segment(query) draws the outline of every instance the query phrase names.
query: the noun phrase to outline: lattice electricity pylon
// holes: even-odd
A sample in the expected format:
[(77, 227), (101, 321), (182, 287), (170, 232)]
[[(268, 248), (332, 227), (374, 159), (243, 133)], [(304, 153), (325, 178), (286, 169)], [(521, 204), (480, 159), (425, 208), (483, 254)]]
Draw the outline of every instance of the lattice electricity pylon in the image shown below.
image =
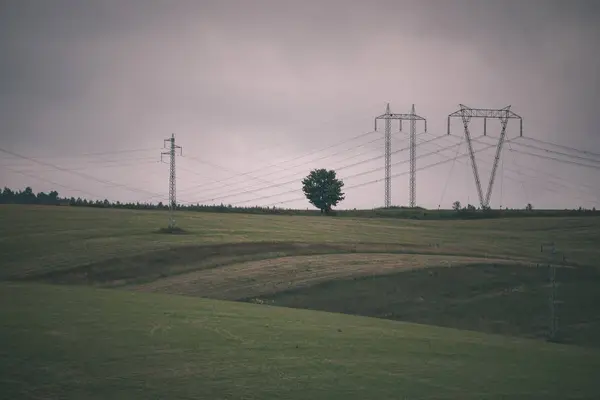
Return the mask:
[[(460, 103), (460, 110), (453, 113), (448, 116), (448, 135), (450, 135), (450, 119), (453, 117), (460, 117), (463, 122), (465, 138), (467, 142), (474, 176), (479, 199), (482, 209), (489, 208), (490, 201), (497, 168), (505, 138), (507, 124), (509, 119), (520, 119), (520, 136), (523, 136), (523, 122), (521, 117), (510, 110), (510, 105), (501, 109), (496, 109), (470, 108)], [(501, 131), (496, 150), (495, 157), (489, 183), (485, 197), (483, 195), (478, 169), (473, 148), (471, 136), (469, 130), (469, 123), (472, 118), (484, 118), (484, 135), (487, 135), (487, 118), (500, 119), (501, 127)]]
[(176, 166), (175, 162), (176, 156), (176, 149), (180, 149), (180, 155), (182, 155), (182, 147), (175, 144), (175, 138), (173, 133), (170, 139), (164, 139), (164, 146), (166, 149), (166, 143), (170, 142), (169, 152), (161, 152), (161, 163), (163, 160), (163, 155), (168, 155), (170, 158), (170, 166), (169, 189), (169, 228), (172, 229), (175, 227), (175, 219), (174, 215), (176, 208)]
[(375, 118), (375, 131), (377, 131), (377, 119), (385, 119), (385, 199), (384, 203), (386, 208), (391, 207), (391, 120), (399, 120), (399, 131), (402, 132), (402, 120), (411, 120), (410, 131), (410, 171), (409, 194), (409, 201), (410, 207), (415, 207), (416, 203), (416, 121), (420, 120), (424, 121), (425, 127), (425, 132), (427, 132), (427, 122), (425, 118), (415, 114), (414, 103), (410, 114), (394, 114), (390, 112), (390, 107), (388, 102), (386, 109), (386, 113)]

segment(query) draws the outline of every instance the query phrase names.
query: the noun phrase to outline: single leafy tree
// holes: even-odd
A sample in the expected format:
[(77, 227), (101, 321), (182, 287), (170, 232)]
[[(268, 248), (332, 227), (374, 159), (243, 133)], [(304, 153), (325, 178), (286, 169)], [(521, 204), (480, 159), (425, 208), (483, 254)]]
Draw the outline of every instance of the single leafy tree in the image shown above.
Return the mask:
[(309, 175), (302, 181), (303, 187), (303, 191), (310, 203), (322, 211), (320, 213), (330, 213), (331, 207), (336, 205), (345, 198), (341, 190), (344, 185), (342, 181), (336, 178), (336, 174), (334, 170), (316, 169), (311, 171)]

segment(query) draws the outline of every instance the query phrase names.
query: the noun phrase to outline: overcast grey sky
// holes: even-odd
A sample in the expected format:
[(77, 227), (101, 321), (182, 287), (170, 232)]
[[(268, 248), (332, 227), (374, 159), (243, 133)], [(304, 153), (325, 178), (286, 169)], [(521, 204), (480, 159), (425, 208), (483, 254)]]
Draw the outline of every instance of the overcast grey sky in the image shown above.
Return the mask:
[[(168, 191), (168, 165), (158, 163), (163, 140), (174, 132), (185, 156), (177, 160), (179, 201), (309, 207), (302, 197), (300, 180), (314, 167), (337, 168), (348, 189), (342, 208), (382, 206), (383, 202), (383, 157), (348, 168), (349, 165), (383, 155), (383, 130), (346, 143), (349, 139), (373, 130), (373, 121), (390, 101), (392, 112), (408, 112), (414, 102), (418, 114), (428, 118), (429, 133), (419, 139), (425, 141), (446, 133), (446, 116), (462, 105), (498, 109), (508, 105), (525, 120), (523, 135), (600, 154), (597, 112), (600, 107), (600, 3), (596, 1), (321, 1), (53, 0), (0, 0), (0, 147), (62, 168), (58, 171), (0, 153), (0, 184), (19, 189), (29, 184), (37, 191), (57, 188), (62, 195), (77, 196), (86, 193), (121, 201), (166, 200)], [(600, 206), (600, 173), (595, 169), (524, 155), (518, 150), (599, 166), (600, 161), (589, 161), (526, 148), (517, 141), (505, 149), (491, 204), (522, 208), (528, 201), (539, 207)], [(417, 173), (417, 203), (427, 207), (449, 207), (454, 200), (478, 204), (468, 157)], [(454, 157), (463, 134), (459, 120), (452, 127), (453, 136), (418, 146), (418, 155), (449, 149), (417, 160), (418, 168)], [(408, 203), (408, 175), (393, 179), (393, 204)], [(494, 151), (478, 153), (485, 192)], [(408, 146), (408, 121), (401, 133), (395, 132), (393, 151)], [(527, 144), (598, 160), (600, 158), (522, 139)], [(488, 121), (489, 134), (499, 135), (499, 121)], [(77, 171), (114, 184), (108, 185), (66, 171)], [(408, 162), (392, 167), (394, 175), (408, 171)], [(508, 136), (518, 136), (518, 124), (509, 121)], [(481, 120), (471, 123), (474, 137), (482, 133)], [(406, 160), (408, 150), (393, 155), (392, 162)], [(350, 187), (379, 179), (375, 184)]]

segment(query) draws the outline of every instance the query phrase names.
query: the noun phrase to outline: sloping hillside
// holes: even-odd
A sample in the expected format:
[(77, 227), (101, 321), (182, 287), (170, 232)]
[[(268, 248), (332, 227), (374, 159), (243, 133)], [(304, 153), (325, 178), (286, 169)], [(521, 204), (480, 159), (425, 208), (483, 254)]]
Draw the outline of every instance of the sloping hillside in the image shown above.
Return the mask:
[(523, 398), (536, 399), (595, 398), (599, 392), (600, 355), (598, 351), (576, 347), (354, 316), (185, 297), (88, 288), (0, 283), (0, 343), (0, 385), (4, 399), (60, 398), (65, 399), (149, 398), (240, 399), (396, 399), (400, 398), (441, 399)]

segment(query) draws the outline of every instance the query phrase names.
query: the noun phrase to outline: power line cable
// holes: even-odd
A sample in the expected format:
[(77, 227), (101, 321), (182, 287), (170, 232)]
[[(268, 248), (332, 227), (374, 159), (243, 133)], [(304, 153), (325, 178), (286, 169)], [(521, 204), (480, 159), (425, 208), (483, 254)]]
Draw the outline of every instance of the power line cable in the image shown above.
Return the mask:
[(600, 169), (600, 165), (597, 166), (595, 165), (586, 164), (573, 161), (559, 159), (554, 157), (540, 155), (538, 154), (512, 149), (514, 152), (523, 154), (535, 157), (551, 160), (569, 164), (576, 165), (593, 169)]
[[(448, 158), (445, 160), (431, 164), (425, 166), (417, 169), (417, 171), (420, 171), (428, 169), (447, 163), (451, 161), (454, 162), (458, 158), (463, 158), (468, 156), (470, 154), (466, 153), (459, 156), (453, 159), (452, 158)], [(370, 181), (350, 186), (344, 188), (345, 191), (349, 190), (362, 187), (383, 181), (386, 178), (381, 178), (379, 179)], [(292, 202), (297, 201), (306, 200), (306, 197), (297, 197), (299, 198), (290, 199), (272, 203), (266, 206), (273, 206)], [(488, 145), (481, 149), (473, 151), (477, 153), (496, 147), (498, 145), (494, 144), (492, 145)], [(404, 172), (392, 175), (392, 178), (407, 175), (410, 171), (406, 171)], [(281, 193), (270, 196), (262, 196), (265, 197), (274, 197), (280, 195), (286, 194), (291, 192), (284, 192), (286, 193)], [(522, 180), (512, 179), (518, 181), (523, 184)], [(258, 199), (253, 199), (246, 202), (252, 201), (256, 201)], [(527, 197), (526, 190), (525, 192)]]
[(4, 167), (14, 173), (20, 174), (37, 180), (44, 183), (54, 185), (73, 192), (77, 192), (83, 194), (93, 197), (99, 198), (102, 197), (83, 190), (75, 189), (66, 186), (45, 178), (41, 178), (39, 175), (29, 174), (29, 173), (13, 169), (9, 167)]
[[(283, 171), (302, 166), (303, 167), (318, 160), (312, 160), (306, 163), (287, 168), (284, 168), (279, 171), (273, 172), (278, 173)], [(337, 161), (344, 161), (348, 160), (353, 159), (361, 155), (371, 152), (372, 151), (367, 151), (356, 154)], [(276, 180), (286, 179), (293, 176), (296, 177), (300, 174), (303, 174), (303, 172), (293, 172), (295, 173), (285, 175), (278, 178)], [(235, 189), (226, 192), (219, 195), (220, 196), (226, 195), (230, 193), (239, 192), (239, 189)], [(319, 158), (324, 159), (332, 157), (342, 152), (338, 152), (327, 156)], [(222, 187), (232, 186), (237, 184), (236, 182), (224, 185)], [(355, 148), (360, 148), (367, 144), (374, 142), (372, 141), (358, 146)], [(384, 156), (379, 156), (366, 161), (371, 161), (382, 157)], [(375, 141), (379, 141), (384, 138), (377, 138)], [(268, 184), (275, 184), (272, 181)], [(211, 196), (211, 194), (205, 194), (207, 196)], [(262, 189), (262, 187), (256, 189), (258, 190)], [(212, 192), (209, 188), (209, 193)], [(212, 194), (213, 196), (216, 194)], [(216, 189), (211, 190), (213, 191)]]
[[(555, 178), (560, 181), (559, 183), (555, 182), (548, 182), (553, 185), (557, 185), (567, 189), (571, 191), (576, 190), (580, 190), (580, 187), (573, 188), (566, 184), (567, 180), (560, 178)], [(519, 151), (512, 149), (511, 143), (508, 143), (510, 153), (516, 166), (520, 169), (531, 169), (518, 164), (514, 155), (514, 153)], [(531, 197), (523, 181), (521, 181), (522, 188), (526, 198), (527, 203), (531, 203)], [(539, 186), (546, 190), (555, 193), (559, 194), (563, 194), (565, 192), (544, 186)], [(584, 198), (574, 193), (570, 193), (577, 199), (589, 201), (592, 197)], [(529, 176), (521, 171), (520, 170), (519, 175), (527, 176), (537, 180), (540, 178), (536, 176)], [(588, 193), (589, 195), (594, 196), (596, 202), (598, 198), (598, 194)], [(532, 184), (535, 185), (535, 183)]]
[[(75, 161), (76, 165), (69, 163), (69, 167), (77, 169), (81, 166), (98, 165), (109, 165), (115, 163), (119, 163), (135, 161), (144, 161), (155, 160), (155, 157), (145, 157), (141, 158), (130, 158), (110, 160), (99, 160), (93, 159), (85, 161)], [(0, 166), (4, 166), (16, 168), (31, 166), (28, 162), (27, 164), (0, 164)], [(82, 162), (84, 164), (78, 164)], [(22, 161), (27, 161), (26, 159)]]
[[(297, 183), (297, 177), (295, 179), (281, 183), (276, 184), (251, 190), (247, 190), (228, 195), (213, 198), (209, 198), (198, 201), (190, 202), (185, 202), (188, 204), (195, 204), (204, 203), (208, 201), (222, 200), (226, 198), (233, 197), (237, 197), (241, 195), (252, 193), (263, 190), (278, 187), (284, 186), (290, 184)], [(340, 167), (337, 168), (336, 171), (347, 169), (353, 167), (382, 158), (384, 156), (382, 155), (370, 159), (364, 160)], [(364, 175), (370, 173), (379, 171), (385, 168), (385, 167), (379, 167), (371, 170), (346, 177), (343, 179), (347, 179), (355, 177)], [(409, 149), (409, 147), (407, 147), (396, 151), (391, 154), (396, 153), (401, 151), (405, 151)], [(391, 166), (400, 164), (408, 162), (408, 160), (391, 164)]]
[(155, 195), (155, 193), (141, 189), (134, 188), (129, 186), (106, 180), (100, 179), (88, 174), (63, 168), (53, 164), (37, 160), (33, 158), (22, 155), (0, 147), (0, 152), (1, 152), (23, 159), (61, 171), (82, 177), (85, 179), (91, 180), (110, 186), (116, 187), (120, 187), (130, 191), (135, 192), (146, 193), (151, 195)]
[(245, 176), (250, 178), (264, 183), (271, 184), (272, 182), (263, 179), (259, 177), (255, 177), (248, 172), (241, 172), (233, 170), (211, 162), (194, 157), (190, 156), (185, 156), (184, 158), (190, 159), (203, 164), (208, 165), (216, 169), (228, 172), (241, 177)]
[(598, 153), (593, 152), (579, 149), (563, 145), (561, 145), (546, 141), (525, 136), (520, 139), (523, 140), (527, 140), (537, 142), (539, 143), (557, 147), (557, 148), (561, 148), (567, 150), (569, 150), (596, 157), (600, 157), (600, 154)]
[(39, 157), (35, 157), (38, 159), (47, 160), (52, 159), (71, 158), (92, 157), (109, 155), (118, 154), (122, 154), (139, 152), (150, 151), (155, 151), (158, 149), (155, 147), (147, 148), (125, 149), (120, 150), (116, 150), (101, 152), (82, 153), (73, 155), (65, 156), (57, 156)]
[[(344, 188), (345, 191), (362, 187), (381, 182), (385, 180), (385, 178), (380, 178), (378, 179), (369, 181), (345, 187)], [(417, 172), (425, 170), (441, 165), (445, 164), (452, 161), (452, 159), (447, 159), (445, 160), (426, 165), (422, 167), (417, 168), (416, 171)], [(292, 199), (285, 200), (269, 204), (269, 206), (275, 206), (273, 205), (283, 204), (295, 201), (306, 200), (306, 197), (300, 197)], [(398, 177), (406, 175), (410, 173), (410, 171), (406, 171), (391, 175), (391, 179)], [(476, 153), (486, 150), (495, 146), (496, 145), (491, 145), (482, 149), (473, 151)], [(286, 193), (281, 193), (270, 196), (263, 196), (266, 197), (274, 197), (279, 195), (291, 193), (292, 192), (284, 192)], [(458, 158), (468, 157), (468, 154), (463, 154), (457, 157)], [(246, 202), (255, 201), (259, 199), (253, 199)], [(422, 157), (418, 156), (417, 159)], [(408, 162), (409, 160), (404, 161)]]
[[(262, 196), (260, 197), (234, 203), (230, 204), (233, 205), (241, 204), (249, 202), (255, 201), (290, 193), (294, 193), (299, 189), (296, 189), (285, 192), (281, 192), (273, 195)], [(342, 178), (345, 180), (365, 175), (383, 170), (386, 167), (380, 167), (367, 171), (365, 171)], [(440, 150), (420, 155), (416, 159), (423, 158), (433, 154), (439, 154)], [(409, 162), (411, 160), (404, 160), (391, 164), (391, 166), (402, 164)], [(383, 178), (370, 182), (373, 183), (379, 182), (386, 178)], [(396, 174), (391, 177), (401, 176), (404, 174)], [(350, 188), (357, 187), (355, 184), (354, 186), (346, 187), (346, 189)], [(448, 147), (451, 148), (457, 145), (455, 145)]]
[[(218, 165), (194, 157), (186, 156), (185, 158), (191, 159), (196, 161), (200, 163), (204, 163), (210, 165), (215, 168), (223, 169), (238, 174), (238, 176), (245, 176), (250, 174), (246, 172), (241, 173), (232, 171)], [(204, 185), (204, 183), (195, 185), (186, 189), (179, 191), (180, 194), (194, 190)], [(231, 183), (223, 185), (218, 188), (213, 188), (212, 191), (217, 190), (220, 188), (232, 186), (239, 184), (236, 182), (231, 182)], [(358, 146), (358, 148), (363, 146), (383, 139), (384, 138), (378, 138), (376, 139)], [(239, 189), (232, 190), (220, 194), (220, 196), (226, 195), (233, 192), (239, 191)], [(343, 159), (344, 160), (355, 158), (362, 154), (364, 154), (367, 152), (363, 152), (356, 155)], [(182, 168), (182, 169), (195, 174), (199, 176), (203, 176), (196, 172), (188, 169)], [(283, 179), (297, 174), (287, 175), (277, 179)], [(273, 181), (260, 180), (271, 185)], [(212, 179), (213, 183), (218, 183), (222, 181)], [(157, 197), (155, 196), (151, 197), (146, 200), (151, 200)], [(261, 178), (254, 177), (254, 179), (259, 179)], [(275, 173), (282, 172), (280, 171), (276, 171)], [(209, 192), (211, 191), (209, 188)], [(230, 179), (231, 177), (227, 178)]]
[(457, 158), (463, 142), (462, 138), (461, 137), (460, 145), (457, 147), (455, 155), (445, 183), (441, 196), (440, 201), (438, 204), (438, 209), (440, 208), (444, 198), (453, 170), (456, 163)]
[[(134, 149), (116, 150), (103, 152), (91, 153), (82, 153), (74, 155), (66, 156), (53, 156), (39, 157), (35, 157), (35, 159), (40, 160), (48, 160), (71, 159), (76, 159), (93, 157), (120, 154), (139, 152), (148, 151), (155, 151), (157, 148), (137, 148), (139, 149)], [(109, 162), (113, 160), (89, 160), (86, 162)], [(122, 159), (114, 160), (115, 161), (123, 161)]]
[[(519, 171), (504, 167), (504, 158), (502, 158), (502, 176), (504, 176), (504, 169), (510, 172), (514, 172), (518, 177), (517, 179), (513, 178), (507, 177), (508, 179), (513, 180), (520, 183), (523, 187), (524, 192), (527, 198), (528, 197), (525, 191), (524, 183), (521, 177), (524, 176), (531, 178), (538, 179), (538, 177), (528, 175), (519, 170)], [(565, 180), (559, 177), (560, 178), (555, 178), (561, 182), (558, 185), (569, 189), (573, 189), (564, 184)], [(562, 193), (561, 191), (549, 188), (545, 186), (539, 186), (544, 189), (556, 193)], [(597, 200), (599, 196), (595, 193), (587, 193), (592, 196)], [(479, 141), (480, 137), (475, 139), (471, 139), (483, 144), (487, 144)], [(484, 162), (487, 164), (491, 164), (491, 162), (483, 160), (479, 160), (480, 162)], [(552, 185), (557, 185), (557, 183), (556, 182), (546, 181)], [(584, 199), (583, 197), (575, 195), (576, 198), (580, 199)], [(516, 165), (521, 169), (528, 169), (528, 168)], [(436, 146), (441, 146), (436, 143), (431, 143)], [(586, 201), (591, 198), (585, 198)], [(493, 144), (494, 147), (498, 144)]]
[[(351, 148), (349, 149), (345, 149), (329, 155), (325, 156), (303, 163), (281, 168), (281, 166), (278, 171), (272, 171), (269, 173), (258, 175), (262, 178), (295, 168), (320, 160), (329, 158), (347, 151), (353, 149)], [(215, 188), (207, 188), (208, 192), (213, 191), (239, 184), (238, 182), (230, 182)], [(367, 144), (369, 144), (382, 139), (383, 138), (378, 138), (364, 144), (357, 146), (362, 147)], [(239, 175), (226, 178), (220, 182), (224, 182), (231, 179), (239, 177)], [(286, 162), (282, 162), (271, 165), (272, 166), (278, 166)], [(204, 185), (199, 185), (190, 189), (195, 189), (199, 188)], [(292, 160), (306, 157), (306, 155), (294, 158)], [(259, 170), (253, 170), (245, 174), (258, 171)], [(282, 179), (285, 177), (280, 177), (277, 179)], [(286, 177), (291, 175), (287, 174)], [(226, 192), (230, 193), (231, 191)], [(268, 166), (264, 168), (268, 168)], [(269, 182), (270, 184), (273, 182)]]
[(600, 163), (600, 159), (596, 159), (579, 156), (553, 150), (545, 149), (538, 146), (526, 144), (527, 143), (522, 143), (518, 140), (510, 140), (506, 142), (509, 142), (521, 146), (534, 149), (548, 153), (566, 156), (567, 157), (575, 158), (580, 160), (592, 162), (596, 163)]
[[(142, 162), (130, 162), (122, 163), (124, 162), (113, 164), (104, 165), (78, 166), (70, 167), (70, 169), (77, 169), (78, 171), (94, 169), (119, 168), (133, 166), (154, 164), (158, 161), (149, 161), (151, 159), (144, 159), (148, 161)], [(25, 170), (32, 172), (48, 172), (56, 169), (43, 169), (41, 170), (33, 170), (35, 171)], [(23, 168), (20, 166), (11, 166), (9, 167), (16, 168)], [(9, 166), (2, 165), (3, 168), (8, 168)]]
[[(521, 169), (527, 169), (539, 174), (544, 175), (555, 180), (566, 183), (570, 183), (570, 181), (560, 176), (554, 174), (548, 173), (550, 172), (540, 170), (532, 167), (519, 165), (518, 167)], [(587, 193), (596, 196), (597, 187), (581, 182), (577, 184), (577, 189), (584, 187), (594, 191), (594, 193)], [(512, 146), (509, 146), (509, 152), (513, 152)], [(573, 189), (573, 187), (564, 186), (570, 189)]]
[[(522, 180), (521, 183), (521, 184), (523, 192), (526, 198), (527, 203), (529, 204), (531, 203), (530, 200), (531, 198), (528, 193), (527, 189), (526, 189), (524, 184)], [(516, 161), (511, 144), (512, 143), (508, 143), (510, 153), (516, 166), (519, 167), (518, 163)]]
[[(194, 175), (198, 176), (202, 178), (207, 179), (206, 176), (203, 175), (192, 169), (185, 168), (178, 164), (177, 169), (178, 170), (185, 171)], [(168, 194), (164, 193), (162, 194), (158, 194), (153, 196), (147, 197), (141, 198), (143, 199), (137, 200), (142, 202), (151, 201), (157, 198), (163, 198), (168, 197)], [(166, 162), (158, 161), (155, 162), (160, 163), (166, 164)], [(182, 191), (178, 191), (178, 193), (180, 192)], [(207, 178), (210, 179), (212, 178)]]
[[(253, 192), (265, 189), (264, 187), (248, 190), (240, 190), (236, 189), (221, 194), (211, 198), (207, 198), (201, 202), (219, 200), (225, 197), (230, 197)], [(339, 172), (339, 171), (378, 160), (384, 157), (384, 155), (380, 155), (378, 156), (356, 162), (349, 165), (340, 166), (333, 169)], [(290, 184), (295, 184), (300, 174), (305, 175), (301, 172), (294, 172), (296, 173), (289, 174), (279, 178), (279, 179), (283, 179), (291, 177), (295, 179), (281, 183), (276, 183), (269, 186), (267, 188), (289, 185)], [(338, 161), (343, 161), (356, 158), (360, 155), (365, 154), (365, 152), (357, 154)], [(389, 153), (393, 155), (409, 149), (409, 146)], [(437, 139), (435, 138), (423, 143), (426, 143)], [(391, 165), (397, 165), (396, 163)]]
[[(289, 162), (304, 158), (311, 155), (322, 152), (331, 148), (333, 148), (353, 141), (369, 135), (374, 133), (377, 131), (369, 131), (371, 132), (362, 133), (349, 139), (330, 145), (318, 150), (312, 150), (302, 155), (285, 160), (255, 169), (247, 172), (248, 173), (252, 173), (265, 170), (265, 169), (278, 166)], [(217, 183), (225, 182), (237, 177), (239, 176), (233, 176), (218, 181)], [(213, 188), (216, 189), (220, 189), (221, 187)], [(200, 187), (201, 185), (197, 186)]]

